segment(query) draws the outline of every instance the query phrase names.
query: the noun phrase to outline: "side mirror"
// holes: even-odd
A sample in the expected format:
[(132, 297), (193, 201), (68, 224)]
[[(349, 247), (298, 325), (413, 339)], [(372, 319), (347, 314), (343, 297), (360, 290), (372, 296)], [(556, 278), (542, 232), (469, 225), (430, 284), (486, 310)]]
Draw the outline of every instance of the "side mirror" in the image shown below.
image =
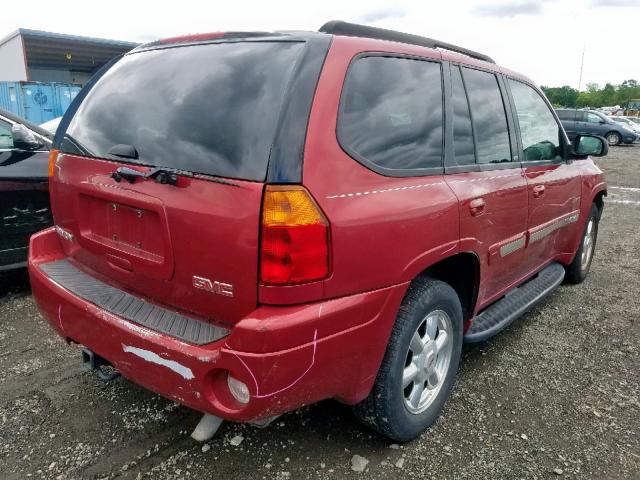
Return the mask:
[(608, 155), (608, 143), (603, 137), (592, 135), (578, 135), (575, 139), (572, 150), (573, 155), (579, 157), (594, 156), (599, 157)]
[(35, 150), (43, 146), (43, 143), (39, 141), (33, 133), (22, 124), (14, 124), (11, 130), (13, 138), (14, 147), (18, 149), (23, 150), (30, 151)]

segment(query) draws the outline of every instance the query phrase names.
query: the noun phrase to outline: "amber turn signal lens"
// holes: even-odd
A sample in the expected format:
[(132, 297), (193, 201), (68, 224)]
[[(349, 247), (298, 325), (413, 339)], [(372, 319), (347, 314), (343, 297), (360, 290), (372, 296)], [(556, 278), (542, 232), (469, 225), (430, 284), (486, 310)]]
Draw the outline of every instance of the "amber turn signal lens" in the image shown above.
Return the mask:
[(50, 153), (48, 159), (48, 175), (49, 179), (54, 177), (55, 169), (55, 163), (58, 157), (59, 151), (51, 148)]
[(262, 283), (274, 285), (296, 284), (320, 280), (329, 275), (329, 224), (310, 194), (303, 187), (291, 186), (266, 186), (263, 203), (260, 270)]

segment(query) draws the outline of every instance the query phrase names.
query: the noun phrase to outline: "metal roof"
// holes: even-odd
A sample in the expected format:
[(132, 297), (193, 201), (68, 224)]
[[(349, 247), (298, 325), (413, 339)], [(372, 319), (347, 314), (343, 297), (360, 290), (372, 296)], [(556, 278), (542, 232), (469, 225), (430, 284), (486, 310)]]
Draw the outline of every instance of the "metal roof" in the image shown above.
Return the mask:
[(111, 59), (129, 51), (139, 45), (138, 43), (123, 41), (81, 36), (56, 33), (20, 28), (0, 41), (0, 46), (16, 36), (22, 36), (27, 67), (71, 68), (75, 71), (93, 72)]
[(133, 48), (140, 43), (117, 40), (106, 39), (93, 37), (81, 36), (43, 31), (20, 28), (0, 40), (0, 46), (16, 36), (21, 35), (24, 37), (32, 37), (53, 40), (64, 40), (74, 42), (88, 43), (109, 45)]

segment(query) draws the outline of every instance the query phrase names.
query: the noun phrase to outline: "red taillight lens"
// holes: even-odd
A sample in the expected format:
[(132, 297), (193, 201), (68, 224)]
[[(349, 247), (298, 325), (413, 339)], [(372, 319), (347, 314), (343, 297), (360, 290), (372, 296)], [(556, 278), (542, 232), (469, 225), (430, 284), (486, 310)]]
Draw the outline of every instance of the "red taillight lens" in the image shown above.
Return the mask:
[(319, 280), (329, 275), (329, 226), (327, 220), (309, 194), (303, 187), (287, 186), (267, 186), (264, 194), (263, 203), (261, 249), (261, 281), (266, 284), (295, 284)]

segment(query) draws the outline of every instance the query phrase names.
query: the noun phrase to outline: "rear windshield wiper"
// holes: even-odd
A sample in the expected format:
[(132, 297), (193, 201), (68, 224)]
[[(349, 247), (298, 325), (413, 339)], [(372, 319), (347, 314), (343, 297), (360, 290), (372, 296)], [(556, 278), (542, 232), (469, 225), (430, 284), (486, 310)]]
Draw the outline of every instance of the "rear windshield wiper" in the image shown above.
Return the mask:
[(124, 179), (133, 184), (137, 178), (141, 178), (145, 179), (149, 178), (154, 179), (158, 183), (176, 185), (178, 175), (193, 177), (191, 172), (181, 170), (168, 167), (157, 167), (139, 160), (139, 155), (137, 150), (133, 145), (125, 144), (116, 144), (109, 149), (107, 153), (110, 155), (125, 159), (134, 164), (152, 167), (150, 171), (145, 173), (128, 167), (120, 167), (111, 173), (111, 177), (118, 182)]
[(150, 167), (153, 169), (147, 173), (143, 173), (127, 167), (120, 167), (110, 175), (119, 183), (123, 178), (130, 183), (134, 183), (136, 178), (154, 178), (158, 183), (176, 185), (177, 181), (177, 176), (195, 177), (205, 179), (205, 180), (232, 186), (238, 186), (237, 184), (211, 175), (199, 174), (184, 170), (168, 167), (156, 167), (153, 165), (139, 160), (139, 155), (137, 150), (133, 145), (123, 144), (117, 144), (110, 148), (107, 153), (120, 159), (126, 159), (127, 163)]
[(116, 169), (111, 175), (112, 178), (118, 182), (122, 181), (124, 179), (133, 184), (137, 178), (147, 179), (148, 178), (154, 179), (157, 183), (164, 184), (177, 185), (177, 177), (180, 176), (194, 177), (193, 173), (187, 171), (166, 167), (155, 167), (146, 173), (124, 166)]

